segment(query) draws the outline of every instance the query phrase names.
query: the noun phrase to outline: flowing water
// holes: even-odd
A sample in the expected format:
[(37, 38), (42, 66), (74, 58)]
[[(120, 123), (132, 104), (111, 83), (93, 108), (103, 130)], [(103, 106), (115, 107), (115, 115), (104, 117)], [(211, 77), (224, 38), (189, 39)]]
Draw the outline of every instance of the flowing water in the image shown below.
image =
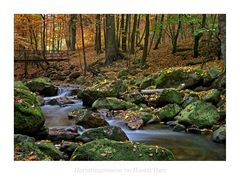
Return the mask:
[[(131, 141), (144, 142), (142, 143), (157, 145), (170, 149), (174, 153), (176, 160), (225, 160), (226, 156), (225, 145), (215, 143), (205, 136), (193, 134), (182, 132), (175, 132), (170, 129), (166, 126), (158, 124), (150, 124), (146, 126), (140, 130), (131, 130), (127, 127), (125, 122), (123, 121), (108, 117), (106, 119), (109, 124), (112, 125), (121, 127)], [(42, 110), (45, 116), (46, 120), (46, 125), (51, 128), (52, 127), (65, 127), (72, 126), (75, 124), (73, 120), (69, 120), (67, 115), (69, 111), (73, 109), (78, 107), (82, 107), (82, 103), (81, 100), (77, 100), (75, 96), (69, 96), (70, 90), (72, 88), (60, 88), (59, 96), (51, 97), (45, 97), (44, 100), (47, 101), (54, 98), (62, 97), (66, 97), (70, 98), (74, 100), (74, 104), (69, 104), (63, 107), (56, 105), (46, 105), (42, 106)]]

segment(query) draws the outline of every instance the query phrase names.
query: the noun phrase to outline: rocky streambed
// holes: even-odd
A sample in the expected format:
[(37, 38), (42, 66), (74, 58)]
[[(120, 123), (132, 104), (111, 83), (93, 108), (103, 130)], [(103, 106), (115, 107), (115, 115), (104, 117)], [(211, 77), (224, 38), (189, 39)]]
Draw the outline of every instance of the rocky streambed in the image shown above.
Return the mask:
[[(14, 128), (15, 132), (15, 160), (226, 160), (225, 138), (225, 127), (224, 94), (222, 81), (211, 71), (205, 74), (200, 71), (162, 71), (157, 75), (150, 75), (141, 80), (132, 80), (121, 78), (116, 81), (108, 81), (100, 77), (93, 80), (89, 86), (79, 89), (79, 85), (60, 86), (56, 87), (47, 79), (35, 79), (24, 84), (20, 82), (15, 82), (14, 96), (15, 108)], [(40, 94), (44, 97), (39, 97), (36, 93)]]

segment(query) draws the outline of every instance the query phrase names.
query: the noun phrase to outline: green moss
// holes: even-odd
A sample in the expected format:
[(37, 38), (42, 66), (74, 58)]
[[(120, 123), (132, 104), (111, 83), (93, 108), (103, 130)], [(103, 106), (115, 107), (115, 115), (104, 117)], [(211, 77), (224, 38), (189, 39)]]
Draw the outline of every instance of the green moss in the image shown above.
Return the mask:
[(109, 97), (105, 98), (100, 98), (97, 100), (92, 104), (92, 108), (97, 109), (102, 109), (100, 108), (115, 110), (123, 110), (135, 107), (136, 107), (138, 106), (132, 103), (128, 102), (127, 102), (123, 100), (113, 97)]
[(197, 101), (190, 104), (183, 110), (182, 110), (176, 118), (179, 121), (185, 121), (194, 124), (199, 127), (210, 127), (215, 124), (216, 124), (218, 120), (220, 117), (218, 112), (217, 111), (216, 107), (209, 103), (201, 101)]
[(179, 69), (177, 70), (165, 70), (160, 72), (156, 78), (154, 82), (158, 89), (159, 88), (168, 88), (170, 87), (177, 88), (184, 84), (185, 88), (187, 88), (191, 87), (201, 81), (203, 78), (202, 73), (203, 75), (203, 71), (199, 69), (191, 70)]
[(40, 77), (32, 79), (33, 82), (42, 83), (46, 85), (50, 85), (51, 83), (50, 84), (51, 80), (49, 78), (45, 77)]
[(33, 133), (41, 129), (44, 124), (45, 120), (43, 116), (43, 114), (41, 110), (39, 101), (37, 98), (36, 94), (33, 93), (28, 90), (24, 89), (22, 89), (22, 85), (17, 85), (21, 87), (19, 88), (14, 88), (14, 129), (16, 133), (20, 133), (25, 134)]
[(61, 152), (55, 147), (53, 143), (44, 141), (43, 141), (36, 143), (36, 144), (40, 151), (42, 152), (53, 159), (54, 160), (59, 160), (61, 157)]
[(212, 104), (216, 104), (220, 101), (220, 97), (221, 93), (220, 91), (216, 89), (211, 89), (213, 90), (209, 90), (208, 92), (202, 99), (207, 102), (211, 102)]
[(91, 129), (90, 129), (86, 131), (80, 136), (75, 139), (79, 139), (85, 142), (88, 142), (93, 140), (106, 138), (112, 140), (120, 141), (124, 141), (128, 140), (128, 138), (121, 128), (116, 126), (104, 126), (106, 127), (102, 127)]
[(25, 90), (29, 90), (30, 89), (26, 86), (25, 86), (23, 82), (19, 81), (14, 81), (14, 88), (17, 88)]
[(165, 89), (160, 95), (158, 99), (158, 105), (161, 106), (171, 103), (181, 104), (183, 102), (183, 98), (182, 94), (177, 91), (178, 90), (172, 89)]
[(142, 80), (140, 85), (140, 89), (144, 89), (154, 84), (154, 81), (152, 76), (150, 75), (146, 77)]
[(52, 158), (48, 155), (47, 155), (41, 151), (37, 145), (35, 144), (34, 139), (30, 137), (17, 134), (17, 135), (14, 136), (14, 142), (15, 156), (15, 160), (28, 160), (31, 155), (33, 155), (37, 158), (41, 160), (52, 160)]
[(166, 121), (173, 120), (174, 118), (182, 109), (178, 104), (169, 104), (161, 108), (155, 110), (154, 112), (158, 117), (159, 115), (160, 120), (165, 122)]
[(99, 139), (101, 140), (96, 140), (82, 145), (77, 148), (72, 155), (71, 160), (94, 160), (98, 161), (103, 160), (110, 160), (117, 161), (124, 160), (128, 161), (137, 160), (173, 160), (174, 158), (173, 154), (168, 150), (164, 148), (160, 147), (150, 146), (152, 145), (139, 144), (135, 144), (128, 142), (119, 142), (106, 139)]

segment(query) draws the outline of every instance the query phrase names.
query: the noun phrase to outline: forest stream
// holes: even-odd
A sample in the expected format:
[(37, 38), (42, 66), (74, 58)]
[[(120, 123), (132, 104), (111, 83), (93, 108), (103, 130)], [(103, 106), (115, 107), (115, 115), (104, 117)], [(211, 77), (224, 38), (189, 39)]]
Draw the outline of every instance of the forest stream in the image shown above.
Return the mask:
[[(158, 145), (167, 148), (173, 152), (175, 156), (176, 160), (225, 160), (225, 154), (226, 156), (225, 148), (225, 144), (220, 144), (214, 143), (209, 137), (205, 136), (183, 132), (175, 132), (171, 130), (168, 126), (159, 124), (150, 124), (145, 126), (141, 129), (137, 130), (130, 130), (126, 125), (125, 121), (115, 119), (110, 117), (105, 118), (109, 124), (112, 125), (121, 127), (128, 137), (130, 141), (145, 143), (145, 144)], [(45, 117), (46, 121), (45, 123), (47, 127), (52, 128), (60, 127), (61, 128), (67, 127), (75, 125), (74, 121), (68, 119), (68, 112), (78, 107), (82, 107), (82, 101), (75, 96), (69, 96), (71, 87), (60, 87), (58, 96), (50, 97), (44, 97), (45, 103), (51, 99), (61, 97), (66, 97), (71, 99), (75, 102), (73, 104), (69, 104), (62, 106), (56, 105), (52, 105), (44, 104), (41, 108)]]

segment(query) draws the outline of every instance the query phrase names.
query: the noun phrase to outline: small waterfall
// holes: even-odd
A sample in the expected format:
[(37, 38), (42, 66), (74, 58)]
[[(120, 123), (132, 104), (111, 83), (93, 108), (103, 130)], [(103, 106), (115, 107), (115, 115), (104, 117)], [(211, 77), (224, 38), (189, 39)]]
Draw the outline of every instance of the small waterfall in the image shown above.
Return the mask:
[(58, 90), (58, 96), (67, 96), (71, 93), (70, 92), (69, 88), (65, 87), (59, 87)]

